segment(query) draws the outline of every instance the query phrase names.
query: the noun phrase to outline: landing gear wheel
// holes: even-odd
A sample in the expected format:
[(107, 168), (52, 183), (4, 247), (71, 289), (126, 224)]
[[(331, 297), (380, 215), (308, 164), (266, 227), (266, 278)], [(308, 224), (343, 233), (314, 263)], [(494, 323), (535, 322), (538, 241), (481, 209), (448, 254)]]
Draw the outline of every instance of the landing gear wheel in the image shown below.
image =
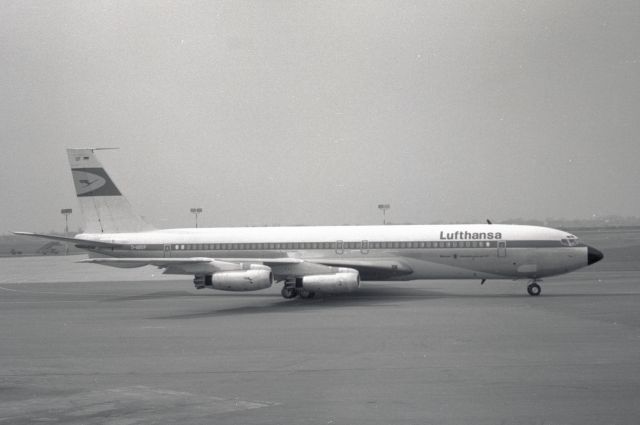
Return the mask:
[(306, 290), (307, 289), (302, 289), (298, 291), (298, 295), (303, 299), (310, 299), (314, 297), (315, 296), (315, 292)]
[(281, 291), (281, 294), (283, 298), (287, 299), (291, 299), (295, 298), (298, 294), (298, 293), (295, 287), (288, 286), (284, 286)]
[(527, 288), (527, 292), (532, 296), (539, 296), (541, 292), (541, 288), (536, 282), (532, 282), (534, 283), (529, 284)]

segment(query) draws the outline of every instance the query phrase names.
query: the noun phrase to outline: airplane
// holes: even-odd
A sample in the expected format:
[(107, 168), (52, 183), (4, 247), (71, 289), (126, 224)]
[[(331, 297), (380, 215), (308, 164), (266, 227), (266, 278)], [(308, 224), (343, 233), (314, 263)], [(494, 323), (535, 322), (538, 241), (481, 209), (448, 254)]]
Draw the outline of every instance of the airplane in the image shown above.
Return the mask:
[(311, 298), (316, 294), (346, 293), (356, 290), (362, 281), (402, 281), (432, 279), (476, 279), (483, 283), (488, 279), (527, 280), (527, 293), (533, 297), (541, 294), (541, 279), (570, 272), (598, 262), (603, 258), (602, 252), (581, 242), (577, 237), (565, 231), (545, 227), (518, 225), (486, 224), (263, 227), (156, 229), (134, 212), (130, 203), (120, 191), (97, 158), (95, 152), (101, 148), (66, 149), (72, 175), (84, 222), (84, 232), (71, 237), (27, 232), (13, 232), (17, 234), (70, 243), (89, 252), (89, 257), (82, 262), (125, 268), (152, 265), (164, 270), (164, 274), (193, 274), (195, 287), (231, 291), (251, 291), (269, 288), (276, 282), (283, 284), (281, 295), (285, 298)]

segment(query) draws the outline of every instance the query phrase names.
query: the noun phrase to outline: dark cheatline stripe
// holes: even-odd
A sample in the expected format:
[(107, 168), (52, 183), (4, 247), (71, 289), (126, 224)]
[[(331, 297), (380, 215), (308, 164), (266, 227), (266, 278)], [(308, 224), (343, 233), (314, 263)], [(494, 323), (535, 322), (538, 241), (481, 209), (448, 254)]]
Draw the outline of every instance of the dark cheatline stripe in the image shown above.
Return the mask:
[(560, 241), (546, 240), (524, 240), (520, 241), (507, 241), (507, 248), (542, 248), (561, 247), (563, 246)]
[[(303, 248), (299, 246), (288, 248), (283, 247), (277, 248), (267, 248), (270, 243), (254, 243), (259, 247), (253, 248), (244, 247), (242, 248), (226, 248), (214, 247), (217, 243), (202, 244), (176, 243), (166, 244), (170, 246), (170, 251), (221, 251), (226, 252), (233, 251), (238, 252), (273, 251), (284, 252), (282, 251), (317, 250), (328, 250), (333, 251), (336, 249), (335, 245), (329, 248), (324, 247), (312, 248)], [(497, 248), (498, 241), (477, 241), (483, 243), (481, 247), (465, 246), (453, 246), (416, 248), (412, 247), (394, 248), (372, 248), (370, 247), (366, 250), (371, 251), (385, 250), (387, 251), (410, 250), (450, 250), (493, 249)], [(506, 248), (569, 248), (562, 245), (560, 241), (530, 240), (519, 240), (517, 241), (506, 241)], [(135, 251), (164, 251), (164, 244), (123, 244), (115, 249), (121, 249)], [(175, 249), (177, 245), (186, 247), (184, 249)], [(357, 248), (344, 249), (348, 251), (361, 249)]]
[[(73, 168), (72, 173), (77, 195), (79, 197), (106, 196), (121, 196), (120, 192), (103, 168)], [(93, 190), (85, 191), (96, 180), (105, 182), (97, 187)]]

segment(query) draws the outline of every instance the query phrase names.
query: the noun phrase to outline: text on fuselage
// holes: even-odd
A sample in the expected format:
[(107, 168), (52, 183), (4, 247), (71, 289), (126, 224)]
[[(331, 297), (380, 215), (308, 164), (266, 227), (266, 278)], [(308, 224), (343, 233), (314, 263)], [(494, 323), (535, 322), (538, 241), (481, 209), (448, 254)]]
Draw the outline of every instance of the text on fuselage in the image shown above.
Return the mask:
[(446, 232), (440, 231), (440, 240), (498, 240), (503, 238), (501, 232), (474, 232), (464, 231)]

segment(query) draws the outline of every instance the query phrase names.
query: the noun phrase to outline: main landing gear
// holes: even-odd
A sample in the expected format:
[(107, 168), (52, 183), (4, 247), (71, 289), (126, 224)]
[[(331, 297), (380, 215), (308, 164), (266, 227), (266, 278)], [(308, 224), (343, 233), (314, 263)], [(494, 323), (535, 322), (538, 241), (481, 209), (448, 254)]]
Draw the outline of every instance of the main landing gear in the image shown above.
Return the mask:
[(303, 299), (310, 299), (315, 296), (315, 292), (307, 290), (301, 287), (302, 279), (291, 279), (285, 281), (284, 285), (281, 291), (281, 295), (286, 299), (292, 299), (298, 296)]
[(540, 281), (534, 280), (533, 279), (527, 287), (527, 291), (529, 295), (534, 296), (539, 296), (541, 292), (541, 286), (537, 283)]
[(285, 284), (281, 291), (281, 295), (286, 299), (291, 299), (295, 298), (298, 294), (296, 288), (291, 286), (288, 286)]

